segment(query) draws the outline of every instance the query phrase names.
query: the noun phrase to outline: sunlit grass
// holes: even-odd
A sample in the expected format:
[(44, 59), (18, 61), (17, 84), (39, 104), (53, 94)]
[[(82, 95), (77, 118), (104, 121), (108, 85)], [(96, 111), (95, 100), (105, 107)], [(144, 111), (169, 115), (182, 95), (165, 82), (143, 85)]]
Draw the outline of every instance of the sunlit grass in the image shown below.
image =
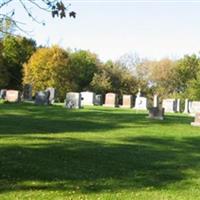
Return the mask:
[(191, 127), (190, 123), (193, 119), (185, 115), (176, 114), (172, 115), (167, 115), (165, 121), (153, 121), (146, 118), (147, 114), (129, 109), (115, 109), (100, 107), (90, 107), (79, 110), (68, 110), (61, 106), (42, 107), (29, 104), (0, 104), (0, 199), (96, 199), (159, 199), (172, 199), (176, 200), (189, 199), (200, 199), (200, 129), (196, 127)]

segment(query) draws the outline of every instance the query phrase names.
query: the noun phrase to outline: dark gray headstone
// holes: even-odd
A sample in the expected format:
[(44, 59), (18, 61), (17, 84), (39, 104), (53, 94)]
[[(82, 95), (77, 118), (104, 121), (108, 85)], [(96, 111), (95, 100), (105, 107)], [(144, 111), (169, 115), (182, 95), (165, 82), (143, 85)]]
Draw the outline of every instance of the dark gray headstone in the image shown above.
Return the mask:
[(152, 107), (154, 108), (150, 108), (149, 111), (149, 117), (150, 119), (154, 119), (163, 120), (164, 118), (164, 108), (160, 109), (157, 107)]
[(98, 105), (100, 106), (101, 105), (103, 104), (102, 98), (102, 95), (98, 94), (99, 95), (95, 95), (95, 105), (99, 106)]
[(52, 87), (50, 87), (46, 89), (47, 92), (48, 90), (50, 94), (49, 97), (49, 103), (52, 104), (55, 102), (56, 96), (56, 89)]
[(50, 92), (48, 91), (40, 91), (36, 93), (35, 100), (35, 104), (40, 105), (49, 105), (49, 100)]
[(0, 92), (0, 99), (5, 99), (6, 97), (6, 91), (8, 90), (4, 89), (1, 89)]
[(32, 99), (32, 86), (29, 84), (25, 84), (23, 90), (23, 98), (24, 100), (28, 100), (31, 101)]

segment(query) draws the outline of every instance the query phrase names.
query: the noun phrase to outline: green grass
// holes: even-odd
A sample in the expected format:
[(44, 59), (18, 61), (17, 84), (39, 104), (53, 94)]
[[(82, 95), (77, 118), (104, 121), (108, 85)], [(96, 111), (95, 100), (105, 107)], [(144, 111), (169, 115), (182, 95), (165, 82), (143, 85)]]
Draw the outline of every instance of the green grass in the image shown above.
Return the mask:
[(149, 200), (181, 200), (200, 199), (200, 128), (190, 126), (192, 118), (185, 115), (167, 115), (165, 121), (153, 121), (146, 118), (146, 113), (137, 113), (130, 109), (112, 109), (101, 107), (91, 107), (79, 110), (68, 110), (60, 106), (41, 107), (30, 104), (0, 104), (0, 199), (22, 200), (27, 199), (56, 200), (65, 199), (122, 200), (130, 199)]

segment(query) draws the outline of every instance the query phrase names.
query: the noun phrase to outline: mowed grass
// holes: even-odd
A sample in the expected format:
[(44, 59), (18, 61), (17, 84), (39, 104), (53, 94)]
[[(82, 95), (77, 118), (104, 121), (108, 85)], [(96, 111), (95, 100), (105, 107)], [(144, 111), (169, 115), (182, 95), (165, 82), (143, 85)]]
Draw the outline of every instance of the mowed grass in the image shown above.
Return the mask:
[(200, 199), (200, 128), (189, 126), (193, 118), (181, 114), (167, 115), (165, 121), (153, 121), (146, 118), (147, 114), (128, 109), (96, 107), (90, 107), (79, 110), (68, 110), (61, 106), (55, 106), (43, 107), (30, 104), (0, 104), (0, 199), (21, 200), (25, 199), (58, 200), (63, 199), (84, 200), (88, 199), (99, 200), (124, 200), (128, 199), (158, 200), (181, 200)]

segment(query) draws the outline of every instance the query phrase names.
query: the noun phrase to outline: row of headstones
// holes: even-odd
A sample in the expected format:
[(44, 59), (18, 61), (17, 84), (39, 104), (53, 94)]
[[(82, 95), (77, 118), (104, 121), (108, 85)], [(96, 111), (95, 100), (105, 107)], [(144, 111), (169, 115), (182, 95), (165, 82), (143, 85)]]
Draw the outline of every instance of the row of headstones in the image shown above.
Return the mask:
[[(32, 88), (29, 87), (28, 90), (24, 89), (22, 93), (18, 90), (8, 90), (4, 89), (0, 90), (0, 99), (7, 100), (5, 101), (12, 102), (19, 102), (22, 100), (27, 100), (32, 101)], [(56, 95), (56, 91), (55, 88), (48, 88), (44, 91), (40, 91), (36, 93), (35, 98), (35, 104), (42, 105), (46, 105), (53, 104), (55, 100)]]

